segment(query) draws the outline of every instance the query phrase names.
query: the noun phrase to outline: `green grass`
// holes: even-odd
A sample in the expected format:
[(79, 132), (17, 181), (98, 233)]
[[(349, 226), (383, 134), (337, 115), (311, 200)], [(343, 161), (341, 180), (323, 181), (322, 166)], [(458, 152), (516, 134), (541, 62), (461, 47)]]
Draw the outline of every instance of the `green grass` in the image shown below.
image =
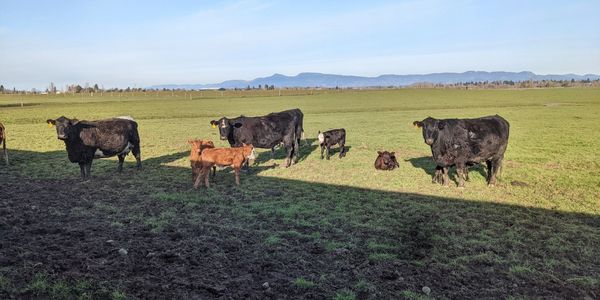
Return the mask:
[(305, 289), (313, 287), (315, 284), (313, 281), (307, 280), (301, 277), (297, 278), (293, 281), (293, 283), (294, 285), (301, 288), (305, 288)]
[[(111, 189), (121, 189), (124, 201), (138, 192), (152, 201), (184, 204), (184, 209), (166, 209), (156, 216), (133, 212), (130, 218), (148, 225), (158, 233), (187, 213), (200, 222), (206, 206), (233, 223), (219, 226), (244, 227), (258, 219), (273, 226), (247, 229), (270, 248), (285, 248), (304, 243), (318, 243), (331, 255), (343, 249), (349, 253), (364, 252), (371, 264), (407, 262), (414, 266), (437, 264), (466, 276), (482, 270), (491, 270), (507, 280), (524, 280), (542, 286), (549, 277), (584, 290), (597, 289), (600, 261), (597, 255), (600, 232), (597, 223), (600, 216), (600, 166), (597, 160), (600, 143), (600, 89), (449, 90), (401, 89), (395, 90), (342, 91), (295, 91), (300, 95), (279, 97), (271, 94), (193, 92), (191, 101), (187, 93), (142, 93), (115, 95), (69, 95), (47, 96), (0, 95), (0, 120), (7, 128), (9, 153), (12, 163), (7, 172), (28, 178), (54, 178), (78, 180), (78, 166), (68, 162), (63, 143), (57, 140), (55, 129), (46, 127), (45, 120), (63, 115), (83, 119), (104, 118), (119, 115), (131, 115), (139, 122), (145, 171), (138, 173), (133, 169), (133, 157), (126, 158), (125, 175), (114, 178), (116, 159), (94, 161), (91, 175)], [(234, 176), (228, 171), (219, 171), (211, 189), (193, 191), (188, 159), (190, 138), (212, 139), (219, 148), (228, 146), (209, 125), (209, 121), (224, 116), (259, 115), (296, 107), (303, 109), (305, 135), (313, 144), (302, 146), (302, 161), (288, 169), (283, 168), (283, 150), (279, 149), (273, 161), (266, 152), (249, 174), (241, 173), (241, 187), (234, 186)], [(431, 185), (430, 149), (423, 143), (421, 132), (413, 128), (412, 121), (428, 117), (475, 117), (499, 113), (511, 123), (509, 144), (499, 184), (493, 188), (486, 187), (483, 167), (472, 168), (466, 189)], [(315, 139), (318, 130), (346, 127), (348, 156), (340, 160), (334, 155), (330, 161), (320, 160)], [(401, 168), (390, 172), (376, 171), (373, 166), (377, 150), (396, 151)], [(28, 287), (33, 293), (62, 295), (63, 287), (50, 284), (45, 277), (35, 277)], [(123, 226), (119, 218), (124, 211), (98, 203), (97, 208), (105, 211), (115, 230)], [(330, 294), (337, 299), (353, 299), (355, 292), (334, 290)], [(0, 287), (6, 290), (11, 281), (0, 276)], [(407, 298), (423, 298), (407, 290), (401, 295)], [(299, 286), (310, 282), (298, 277), (292, 284)], [(20, 102), (32, 105), (21, 107), (7, 107)], [(524, 182), (526, 186), (513, 186), (510, 182)]]

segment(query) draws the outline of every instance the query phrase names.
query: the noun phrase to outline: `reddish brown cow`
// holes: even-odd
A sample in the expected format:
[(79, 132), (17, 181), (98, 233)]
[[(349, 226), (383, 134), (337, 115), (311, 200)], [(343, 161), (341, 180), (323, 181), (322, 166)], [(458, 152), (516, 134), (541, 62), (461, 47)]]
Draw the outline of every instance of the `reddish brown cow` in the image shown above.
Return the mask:
[(0, 125), (0, 142), (3, 146), (3, 149), (4, 157), (6, 165), (8, 165), (9, 164), (7, 151), (6, 146), (6, 135), (5, 128), (1, 122)]
[(230, 166), (234, 169), (236, 184), (240, 185), (239, 177), (239, 173), (242, 166), (247, 159), (255, 159), (255, 155), (254, 146), (243, 144), (243, 147), (225, 148), (209, 148), (203, 150), (200, 156), (200, 163), (202, 168), (194, 183), (194, 187), (196, 190), (204, 178), (206, 188), (209, 187), (209, 181), (208, 174), (213, 166)]
[[(192, 171), (192, 178), (194, 182), (199, 173), (202, 168), (202, 166), (200, 163), (201, 158), (201, 154), (204, 149), (211, 148), (215, 147), (213, 142), (209, 140), (188, 140), (188, 143), (192, 145), (192, 148), (190, 154), (190, 160)], [(213, 167), (213, 176), (215, 173), (217, 167)]]

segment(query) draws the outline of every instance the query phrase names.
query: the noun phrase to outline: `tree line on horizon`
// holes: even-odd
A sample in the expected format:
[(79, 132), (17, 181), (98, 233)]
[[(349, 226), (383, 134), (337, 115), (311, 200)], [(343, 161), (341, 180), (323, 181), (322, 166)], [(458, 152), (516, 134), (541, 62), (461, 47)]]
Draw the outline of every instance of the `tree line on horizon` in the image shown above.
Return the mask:
[[(552, 88), (585, 87), (600, 87), (600, 79), (592, 80), (588, 79), (581, 80), (542, 80), (512, 81), (513, 80), (495, 81), (462, 82), (456, 83), (432, 83), (426, 82), (420, 83), (416, 83), (406, 86), (384, 86), (362, 87), (292, 87), (284, 87), (279, 89), (381, 89), (414, 88), (462, 88), (467, 89), (471, 88), (482, 89), (515, 88)], [(85, 93), (118, 92), (118, 93), (137, 92), (164, 91), (195, 91), (195, 89), (183, 89), (179, 88), (173, 89), (165, 88), (159, 89), (137, 88), (108, 88), (100, 87), (97, 83), (91, 86), (87, 83), (83, 86), (79, 84), (71, 84), (66, 86), (64, 90), (60, 91), (52, 81), (43, 92), (34, 88), (30, 90), (18, 90), (14, 87), (8, 90), (4, 85), (0, 84), (0, 94), (47, 94), (70, 93), (74, 94)], [(255, 86), (248, 86), (244, 88), (219, 88), (218, 91), (233, 90), (237, 91), (246, 90), (275, 90), (275, 86), (266, 84)], [(199, 91), (204, 89), (196, 89)]]

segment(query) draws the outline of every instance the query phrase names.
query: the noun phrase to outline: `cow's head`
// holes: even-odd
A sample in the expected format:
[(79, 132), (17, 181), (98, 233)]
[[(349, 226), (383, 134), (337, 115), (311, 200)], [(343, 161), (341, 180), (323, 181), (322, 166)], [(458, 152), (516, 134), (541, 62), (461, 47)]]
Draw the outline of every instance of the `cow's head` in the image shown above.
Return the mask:
[(218, 127), (219, 129), (220, 135), (220, 139), (222, 140), (226, 140), (231, 133), (233, 129), (234, 128), (238, 128), (242, 127), (242, 123), (236, 122), (233, 120), (223, 117), (217, 121), (215, 120), (210, 121), (210, 125), (214, 128)]
[(444, 129), (445, 125), (444, 120), (440, 120), (429, 117), (421, 121), (413, 121), (413, 125), (419, 128), (422, 128), (423, 137), (426, 144), (431, 146), (438, 139), (439, 131)]
[(63, 140), (67, 140), (69, 136), (73, 131), (73, 127), (79, 123), (79, 120), (75, 119), (69, 119), (63, 116), (60, 117), (54, 120), (52, 119), (48, 119), (47, 122), (49, 125), (54, 126), (56, 127), (57, 135), (58, 139)]

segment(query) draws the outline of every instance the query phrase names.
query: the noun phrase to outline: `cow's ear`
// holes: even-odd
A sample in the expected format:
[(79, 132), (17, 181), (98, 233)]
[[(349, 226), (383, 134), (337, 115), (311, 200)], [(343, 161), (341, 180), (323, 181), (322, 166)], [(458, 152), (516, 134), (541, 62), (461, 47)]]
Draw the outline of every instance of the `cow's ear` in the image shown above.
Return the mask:
[(71, 122), (72, 125), (77, 125), (80, 121), (77, 119), (72, 119)]
[(390, 152), (391, 157), (392, 156), (395, 156), (395, 152)]
[(235, 123), (234, 126), (235, 128), (239, 128), (242, 127), (242, 123)]
[(377, 151), (377, 152), (379, 156), (383, 155), (383, 152), (379, 151)]
[(187, 141), (189, 145), (190, 144), (193, 144), (193, 139), (192, 141), (191, 139)]
[(50, 119), (49, 119), (46, 121), (50, 128), (51, 127), (53, 126), (56, 125), (56, 120)]
[(218, 124), (219, 123), (215, 120), (211, 120), (210, 123), (210, 124), (212, 128), (216, 128)]
[(438, 124), (438, 128), (439, 130), (443, 130), (445, 127), (445, 122), (441, 121), (439, 121)]
[(414, 121), (413, 124), (415, 127), (420, 128), (424, 125), (423, 124), (421, 121)]

